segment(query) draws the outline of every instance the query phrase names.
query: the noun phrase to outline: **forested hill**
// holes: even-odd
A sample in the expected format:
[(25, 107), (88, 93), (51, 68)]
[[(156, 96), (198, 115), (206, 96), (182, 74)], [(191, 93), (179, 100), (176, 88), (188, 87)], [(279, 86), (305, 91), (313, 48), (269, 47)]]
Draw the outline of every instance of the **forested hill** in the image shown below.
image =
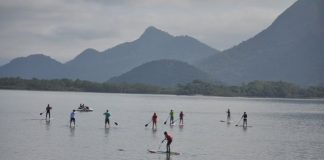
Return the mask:
[(302, 88), (296, 85), (290, 83), (278, 81), (279, 82), (263, 81), (254, 81), (241, 86), (230, 86), (218, 85), (197, 80), (170, 88), (141, 84), (113, 83), (99, 83), (87, 81), (62, 79), (52, 80), (43, 80), (37, 79), (27, 80), (19, 78), (2, 78), (0, 81), (0, 89), (10, 89), (29, 90), (64, 91), (98, 92), (113, 93), (129, 93), (152, 94), (166, 94), (189, 95), (223, 96), (230, 97), (238, 96), (239, 97), (267, 97), (290, 98), (324, 98), (324, 87), (314, 87)]

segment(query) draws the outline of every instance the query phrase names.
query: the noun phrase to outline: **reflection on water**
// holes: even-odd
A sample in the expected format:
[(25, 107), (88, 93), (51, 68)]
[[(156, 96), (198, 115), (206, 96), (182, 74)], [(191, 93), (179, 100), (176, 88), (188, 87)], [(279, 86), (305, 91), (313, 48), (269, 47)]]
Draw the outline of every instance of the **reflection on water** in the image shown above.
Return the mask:
[(153, 128), (152, 131), (153, 135), (154, 134), (157, 132), (157, 128)]
[(183, 131), (184, 125), (179, 125), (179, 131)]
[(157, 133), (158, 129), (156, 128), (155, 128), (151, 130), (152, 134), (153, 139), (154, 138), (157, 138)]
[(46, 130), (49, 131), (50, 129), (50, 124), (51, 126), (50, 120), (46, 120), (45, 122), (46, 126)]
[(68, 136), (73, 137), (75, 136), (75, 126), (71, 126), (70, 129), (70, 135)]
[(169, 152), (167, 155), (166, 153), (166, 160), (171, 160), (171, 156)]
[[(324, 100), (311, 100), (303, 101), (299, 100), (281, 101), (274, 99), (250, 99), (192, 96), (106, 94), (67, 92), (40, 92), (18, 91), (0, 91), (0, 155), (1, 159), (19, 160), (42, 159), (76, 159), (80, 160), (97, 159), (134, 159), (167, 160), (171, 159), (182, 160), (211, 159), (270, 160), (274, 159), (279, 160), (292, 159), (296, 160), (313, 159), (324, 159), (323, 149), (324, 145)], [(174, 126), (165, 125), (163, 120), (158, 121), (158, 129), (152, 130), (152, 124), (147, 120), (147, 115), (156, 112), (161, 117), (167, 117), (169, 112), (168, 107), (172, 105), (176, 116), (180, 110), (186, 110), (186, 128), (178, 124)], [(164, 131), (171, 132), (174, 139), (172, 146), (172, 151), (179, 152), (181, 155), (151, 154), (146, 154), (147, 149), (157, 150), (161, 143)], [(87, 103), (95, 109), (93, 113), (77, 113), (79, 126), (69, 128), (69, 114), (78, 102)], [(122, 126), (118, 125), (111, 128), (103, 129), (101, 110), (105, 110), (108, 101), (111, 109)], [(39, 111), (46, 102), (55, 105), (55, 120), (45, 121), (43, 117), (39, 117)], [(219, 123), (226, 115), (224, 111), (231, 105), (231, 124)], [(242, 120), (238, 123), (244, 111), (249, 113), (249, 123), (247, 128), (242, 127)], [(118, 147), (126, 150), (124, 152), (116, 152)], [(160, 150), (165, 150), (165, 143), (161, 145)], [(19, 101), (12, 101), (15, 97), (19, 97)], [(236, 128), (236, 124), (241, 125)]]
[(105, 133), (105, 137), (108, 137), (110, 129), (108, 128), (106, 128), (104, 129)]

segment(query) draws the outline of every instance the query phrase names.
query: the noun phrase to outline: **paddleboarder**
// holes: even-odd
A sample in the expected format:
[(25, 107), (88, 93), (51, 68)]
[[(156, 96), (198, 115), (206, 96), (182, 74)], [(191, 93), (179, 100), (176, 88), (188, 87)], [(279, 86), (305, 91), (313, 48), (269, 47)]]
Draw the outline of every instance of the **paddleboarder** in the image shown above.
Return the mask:
[(154, 125), (156, 130), (157, 128), (157, 119), (158, 117), (156, 113), (154, 112), (153, 116), (152, 117), (152, 123), (153, 121), (152, 129), (154, 129)]
[(162, 142), (163, 143), (166, 139), (167, 141), (166, 148), (166, 152), (169, 153), (171, 153), (170, 145), (171, 145), (173, 139), (171, 135), (169, 135), (165, 130), (164, 134), (165, 138)]
[(174, 122), (174, 113), (172, 109), (170, 112), (170, 116), (169, 114), (170, 118), (170, 124), (171, 126)]
[(243, 122), (243, 127), (247, 127), (247, 113), (245, 111), (243, 115), (242, 114)]
[(184, 121), (183, 119), (184, 115), (183, 111), (181, 111), (179, 115), (180, 119), (180, 122), (179, 123), (183, 125)]
[(46, 120), (48, 115), (50, 120), (51, 115), (50, 117), (50, 110), (53, 108), (49, 106), (51, 105), (48, 104), (46, 108)]
[(107, 125), (107, 123), (110, 128), (110, 122), (109, 118), (111, 115), (107, 109), (105, 113), (102, 114), (105, 115), (105, 129)]
[(73, 110), (70, 114), (70, 128), (71, 126), (72, 121), (73, 123), (75, 128), (75, 110)]
[(227, 115), (227, 121), (229, 122), (231, 120), (231, 116), (230, 109), (229, 109), (226, 111)]

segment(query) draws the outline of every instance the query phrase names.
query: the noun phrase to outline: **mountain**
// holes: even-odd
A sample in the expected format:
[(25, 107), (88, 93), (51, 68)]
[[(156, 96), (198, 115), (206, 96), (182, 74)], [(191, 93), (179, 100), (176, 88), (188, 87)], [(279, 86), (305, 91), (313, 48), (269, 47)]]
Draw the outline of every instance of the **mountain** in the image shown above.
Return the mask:
[(293, 82), (300, 85), (314, 85), (323, 84), (324, 80), (324, 0), (299, 0), (283, 13), (266, 29), (252, 38), (238, 45), (219, 54), (211, 56), (198, 63), (199, 68), (227, 83), (234, 84), (256, 80), (269, 80), (276, 81), (280, 80), (284, 81)]
[(23, 57), (17, 58), (13, 60), (7, 64), (1, 67), (0, 72), (0, 77), (14, 77), (19, 76), (21, 77), (30, 79), (35, 77), (43, 79), (49, 79), (56, 78), (60, 77), (61, 72), (63, 69), (63, 64), (55, 60), (48, 56), (46, 56), (42, 54), (35, 54), (27, 57)]
[(154, 85), (163, 86), (175, 86), (178, 84), (188, 83), (194, 80), (198, 80), (212, 81), (211, 77), (206, 73), (187, 63), (175, 60), (156, 60), (144, 64), (137, 67), (128, 72), (125, 73), (120, 76), (110, 79), (109, 82), (128, 83), (137, 83)]
[(195, 63), (199, 60), (220, 52), (208, 46), (189, 36), (173, 36), (152, 26), (147, 28), (143, 34), (136, 40), (132, 42), (123, 43), (114, 47), (101, 52), (97, 51), (94, 49), (87, 49), (70, 61), (64, 64), (62, 64), (51, 59), (43, 57), (40, 65), (38, 61), (34, 60), (35, 64), (31, 63), (33, 58), (31, 57), (15, 59), (5, 66), (0, 67), (0, 77), (15, 76), (19, 76), (23, 78), (42, 78), (46, 79), (61, 78), (80, 79), (101, 82), (106, 81), (112, 77), (120, 75), (144, 63), (155, 60), (164, 59), (171, 59), (180, 60), (189, 63)]
[(105, 81), (114, 76), (120, 75), (144, 63), (155, 60), (164, 59), (170, 59), (179, 60), (190, 63), (193, 63), (212, 55), (220, 52), (208, 46), (189, 36), (173, 36), (152, 26), (147, 28), (140, 38), (134, 41), (121, 44), (100, 53), (92, 49), (85, 51), (75, 58), (65, 64), (69, 71), (71, 78), (77, 78), (94, 81)]

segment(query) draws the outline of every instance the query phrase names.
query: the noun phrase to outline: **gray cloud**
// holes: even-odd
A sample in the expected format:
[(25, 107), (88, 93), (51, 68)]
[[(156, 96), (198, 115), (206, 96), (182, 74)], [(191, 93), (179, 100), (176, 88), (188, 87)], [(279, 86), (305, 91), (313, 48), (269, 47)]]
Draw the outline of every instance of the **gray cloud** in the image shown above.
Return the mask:
[(242, 1), (232, 0), (146, 0), (54, 0), (0, 0), (0, 49), (0, 59), (11, 59), (18, 56), (25, 56), (35, 53), (43, 53), (63, 62), (73, 58), (83, 50), (87, 48), (94, 48), (100, 50), (104, 50), (120, 43), (134, 40), (139, 37), (146, 27), (153, 25), (174, 35), (188, 35), (194, 37), (211, 46), (218, 49), (225, 49), (233, 46), (253, 36), (264, 29), (271, 24), (276, 17), (297, 0), (246, 0)]

